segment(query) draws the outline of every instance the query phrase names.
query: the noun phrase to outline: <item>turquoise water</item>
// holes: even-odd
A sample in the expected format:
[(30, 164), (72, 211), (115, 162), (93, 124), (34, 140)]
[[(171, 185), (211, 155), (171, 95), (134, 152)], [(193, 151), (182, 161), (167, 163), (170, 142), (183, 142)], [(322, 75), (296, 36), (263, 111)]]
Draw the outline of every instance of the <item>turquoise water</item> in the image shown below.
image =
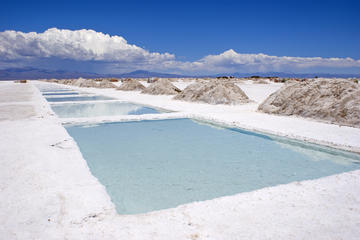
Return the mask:
[(43, 93), (44, 96), (50, 96), (65, 95), (79, 95), (79, 94), (78, 92), (74, 92), (67, 91), (63, 92), (51, 92)]
[(360, 168), (359, 163), (360, 159), (359, 155), (295, 141), (290, 142), (283, 138), (273, 138), (269, 136), (243, 130), (218, 127), (187, 119), (146, 121), (104, 124), (89, 126), (66, 126), (67, 131), (76, 141), (92, 172), (106, 188), (119, 214), (134, 214), (175, 207), (181, 204), (224, 196), (292, 182), (323, 177)]
[(61, 92), (74, 91), (74, 90), (67, 88), (63, 88), (65, 87), (50, 85), (52, 86), (47, 85), (39, 84), (34, 85), (39, 89), (41, 93), (54, 92)]
[(152, 114), (159, 113), (157, 110), (147, 107), (140, 105), (130, 103), (122, 102), (102, 102), (98, 103), (84, 103), (52, 105), (51, 107), (56, 114), (61, 118), (80, 118), (87, 117), (108, 116), (125, 115), (129, 115)]
[(61, 92), (66, 92), (73, 91), (72, 89), (58, 88), (42, 88), (38, 87), (41, 92), (42, 93), (46, 93)]
[(102, 96), (75, 96), (73, 97), (46, 97), (46, 100), (49, 102), (61, 102), (78, 101), (88, 101), (105, 100), (114, 100), (113, 98)]

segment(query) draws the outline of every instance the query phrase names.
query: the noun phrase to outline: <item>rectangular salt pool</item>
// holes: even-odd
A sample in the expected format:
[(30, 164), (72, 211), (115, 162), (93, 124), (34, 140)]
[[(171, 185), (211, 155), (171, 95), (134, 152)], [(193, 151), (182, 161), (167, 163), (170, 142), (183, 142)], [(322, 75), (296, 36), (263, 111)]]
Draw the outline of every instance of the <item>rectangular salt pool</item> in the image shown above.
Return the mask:
[(315, 145), (310, 145), (303, 142), (289, 141), (283, 138), (275, 138), (265, 135), (247, 131), (210, 125), (188, 119), (177, 119), (175, 120), (145, 121), (103, 124), (91, 126), (66, 126), (67, 131), (76, 141), (92, 172), (106, 188), (108, 193), (115, 204), (119, 214), (133, 214), (174, 207), (178, 205), (195, 201), (212, 199), (219, 197), (302, 180), (313, 179), (344, 172), (359, 169), (360, 155), (336, 150)]
[(70, 97), (46, 97), (46, 100), (49, 102), (64, 102), (81, 101), (88, 101), (105, 100), (114, 100), (113, 98), (102, 96), (76, 96), (72, 97), (68, 96)]
[(73, 91), (75, 90), (64, 88), (46, 88), (42, 89), (39, 87), (38, 87), (41, 93), (46, 93), (61, 92), (66, 92)]
[(43, 93), (42, 95), (47, 96), (51, 96), (66, 95), (79, 95), (79, 93), (77, 92), (66, 91), (64, 92), (60, 91), (62, 92), (51, 92)]
[(147, 107), (140, 105), (130, 103), (122, 102), (102, 102), (98, 103), (74, 103), (60, 104), (52, 105), (51, 107), (56, 114), (61, 118), (80, 118), (87, 117), (108, 116), (125, 115), (129, 115), (152, 114), (159, 113), (158, 111), (152, 108)]

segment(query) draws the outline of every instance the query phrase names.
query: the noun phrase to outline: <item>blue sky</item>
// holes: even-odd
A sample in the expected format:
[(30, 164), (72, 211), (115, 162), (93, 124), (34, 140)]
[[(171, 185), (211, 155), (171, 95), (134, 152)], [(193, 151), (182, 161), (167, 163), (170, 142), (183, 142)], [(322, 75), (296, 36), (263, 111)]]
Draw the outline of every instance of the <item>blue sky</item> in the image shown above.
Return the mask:
[[(170, 72), (191, 72), (204, 73), (213, 68), (212, 64), (216, 64), (216, 71), (254, 71), (262, 70), (266, 71), (277, 70), (293, 72), (325, 71), (332, 72), (359, 72), (360, 46), (360, 1), (208, 1), (188, 1), (95, 1), (2, 1), (0, 12), (0, 32), (10, 30), (41, 33), (51, 28), (72, 30), (89, 29), (106, 34), (123, 37), (129, 44), (133, 44), (151, 53), (170, 53), (174, 58), (165, 61), (177, 61), (166, 65), (158, 62), (150, 65), (123, 63), (117, 59), (108, 60), (104, 58), (92, 60), (72, 59), (68, 56), (45, 56), (51, 58), (62, 68), (77, 65), (82, 69), (90, 68), (95, 71), (125, 71), (139, 68), (154, 69)], [(356, 62), (337, 65), (330, 64), (317, 64), (306, 67), (297, 67), (285, 65), (270, 68), (274, 61), (266, 61), (267, 65), (255, 68), (253, 57), (251, 67), (245, 67), (249, 63), (243, 61), (244, 57), (237, 54), (258, 54), (260, 53), (271, 56), (338, 58), (351, 58)], [(51, 61), (46, 61), (43, 56), (36, 56), (32, 64), (31, 59), (7, 58), (1, 66), (16, 66), (17, 61), (23, 65), (38, 65), (45, 62), (51, 65)], [(198, 68), (193, 63), (198, 61), (203, 62), (205, 57), (219, 55), (229, 50), (233, 50), (236, 54), (227, 54), (226, 61), (218, 58), (215, 63), (212, 58), (210, 66)], [(177, 68), (176, 63), (183, 66)], [(17, 49), (17, 55), (22, 51)]]

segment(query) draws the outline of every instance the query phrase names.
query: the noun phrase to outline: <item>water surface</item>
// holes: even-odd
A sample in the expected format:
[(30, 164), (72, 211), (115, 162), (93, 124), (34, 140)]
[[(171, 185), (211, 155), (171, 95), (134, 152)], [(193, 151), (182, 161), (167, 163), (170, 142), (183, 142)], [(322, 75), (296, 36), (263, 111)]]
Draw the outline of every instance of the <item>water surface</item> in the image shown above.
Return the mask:
[(98, 103), (78, 103), (60, 104), (52, 105), (51, 107), (56, 114), (61, 118), (80, 118), (89, 117), (106, 116), (129, 115), (152, 114), (160, 113), (158, 111), (152, 108), (147, 107), (140, 105), (124, 102), (102, 102)]
[(77, 92), (72, 92), (68, 91), (62, 92), (64, 91), (61, 91), (57, 92), (47, 92), (42, 94), (42, 95), (47, 96), (51, 96), (66, 95), (79, 95), (79, 93)]
[(238, 129), (224, 128), (187, 119), (147, 121), (104, 124), (89, 126), (66, 126), (67, 130), (77, 143), (92, 172), (106, 188), (119, 213), (124, 214), (146, 213), (150, 211), (174, 207), (178, 205), (195, 201), (212, 199), (219, 197), (302, 180), (313, 179), (353, 170), (359, 169), (359, 155), (314, 145), (310, 145), (303, 142), (289, 141), (283, 138), (274, 139), (270, 136)]
[(105, 100), (114, 100), (114, 98), (107, 97), (103, 96), (76, 96), (72, 97), (46, 97), (46, 100), (49, 102), (64, 102), (81, 101), (88, 101)]

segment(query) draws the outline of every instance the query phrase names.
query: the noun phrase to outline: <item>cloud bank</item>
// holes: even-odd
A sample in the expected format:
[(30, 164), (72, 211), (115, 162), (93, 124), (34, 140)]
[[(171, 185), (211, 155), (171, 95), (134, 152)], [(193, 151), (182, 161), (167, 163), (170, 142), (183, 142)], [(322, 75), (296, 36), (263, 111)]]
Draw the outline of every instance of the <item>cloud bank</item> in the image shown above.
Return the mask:
[(320, 68), (356, 68), (360, 67), (360, 60), (355, 60), (351, 58), (332, 58), (310, 57), (292, 57), (284, 56), (280, 57), (276, 56), (271, 56), (264, 54), (244, 54), (238, 53), (231, 49), (218, 55), (209, 55), (193, 63), (186, 63), (183, 69), (200, 70), (206, 71), (209, 70), (216, 72), (236, 71), (247, 72), (255, 72), (278, 71), (283, 71), (287, 72), (292, 71), (302, 71), (307, 69)]
[(27, 33), (16, 31), (8, 31), (0, 32), (0, 67), (13, 66), (38, 66), (44, 64), (59, 68), (70, 65), (86, 66), (97, 66), (97, 71), (110, 72), (124, 72), (138, 69), (157, 70), (189, 74), (201, 74), (235, 72), (262, 72), (271, 71), (302, 72), (314, 69), (331, 69), (335, 70), (352, 69), (360, 69), (360, 60), (355, 60), (351, 58), (294, 57), (280, 56), (271, 56), (264, 54), (246, 54), (238, 53), (231, 49), (217, 55), (208, 55), (194, 62), (178, 61), (174, 54), (166, 53), (151, 52), (135, 45), (129, 44), (122, 36), (112, 36), (91, 30), (63, 30), (55, 28), (51, 28), (42, 33), (33, 32)]

